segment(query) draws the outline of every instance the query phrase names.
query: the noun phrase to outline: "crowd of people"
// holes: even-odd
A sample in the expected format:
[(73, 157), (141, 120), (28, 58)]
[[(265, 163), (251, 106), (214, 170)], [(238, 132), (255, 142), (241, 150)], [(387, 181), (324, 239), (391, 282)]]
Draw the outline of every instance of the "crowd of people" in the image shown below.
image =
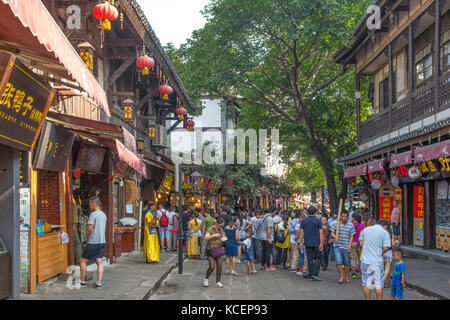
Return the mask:
[[(396, 233), (392, 234), (391, 225), (387, 220), (376, 221), (367, 210), (351, 207), (349, 211), (343, 209), (338, 222), (338, 213), (321, 212), (312, 205), (306, 209), (282, 210), (272, 205), (266, 210), (238, 207), (233, 210), (229, 207), (220, 205), (216, 211), (211, 209), (193, 208), (183, 205), (181, 212), (167, 204), (157, 204), (150, 201), (145, 203), (144, 211), (145, 217), (144, 258), (150, 263), (158, 263), (160, 250), (175, 251), (179, 249), (178, 245), (180, 235), (188, 258), (208, 260), (209, 266), (202, 284), (208, 288), (210, 275), (216, 270), (215, 287), (223, 287), (221, 280), (224, 260), (226, 275), (239, 276), (235, 265), (246, 262), (248, 275), (256, 274), (258, 264), (261, 272), (271, 272), (282, 269), (296, 274), (312, 281), (322, 281), (319, 271), (327, 271), (330, 260), (336, 262), (338, 284), (350, 283), (351, 279), (361, 278), (365, 298), (370, 300), (370, 290), (375, 289), (376, 299), (381, 299), (383, 288), (390, 287), (392, 299), (398, 298), (403, 299), (405, 269), (399, 244), (397, 212), (393, 212), (394, 219), (390, 220)], [(393, 278), (390, 277), (391, 264), (395, 262)]]

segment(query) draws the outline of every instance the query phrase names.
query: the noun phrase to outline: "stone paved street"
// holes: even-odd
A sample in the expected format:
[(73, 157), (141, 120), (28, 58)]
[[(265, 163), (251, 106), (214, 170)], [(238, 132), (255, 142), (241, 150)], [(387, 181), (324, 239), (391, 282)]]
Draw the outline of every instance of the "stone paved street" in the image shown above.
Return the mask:
[[(263, 271), (258, 271), (258, 274), (250, 276), (246, 274), (246, 264), (237, 264), (238, 276), (227, 275), (223, 272), (222, 281), (224, 289), (215, 288), (215, 272), (210, 276), (210, 288), (202, 288), (202, 281), (208, 265), (206, 260), (190, 260), (185, 260), (183, 276), (178, 274), (178, 269), (174, 269), (156, 293), (149, 300), (228, 300), (263, 300), (267, 299), (274, 300), (319, 300), (323, 299), (332, 300), (354, 300), (363, 299), (360, 277), (349, 284), (337, 284), (337, 273), (334, 262), (330, 262), (330, 267), (326, 272), (321, 271), (322, 282), (311, 281), (284, 270), (279, 270), (271, 272)], [(407, 300), (429, 300), (434, 298), (425, 296), (412, 289), (405, 289), (405, 296)], [(384, 299), (390, 299), (390, 289), (384, 289)]]

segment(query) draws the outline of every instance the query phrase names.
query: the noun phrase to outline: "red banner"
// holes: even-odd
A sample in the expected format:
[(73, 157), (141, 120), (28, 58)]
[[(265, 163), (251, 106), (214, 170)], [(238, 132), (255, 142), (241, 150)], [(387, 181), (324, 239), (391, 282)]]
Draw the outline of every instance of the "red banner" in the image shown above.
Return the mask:
[(391, 214), (393, 209), (393, 205), (394, 197), (390, 196), (388, 197), (379, 197), (379, 213), (380, 219), (385, 219), (389, 221), (390, 221)]
[(419, 219), (424, 217), (424, 190), (423, 186), (415, 186), (414, 189), (414, 218), (419, 218)]

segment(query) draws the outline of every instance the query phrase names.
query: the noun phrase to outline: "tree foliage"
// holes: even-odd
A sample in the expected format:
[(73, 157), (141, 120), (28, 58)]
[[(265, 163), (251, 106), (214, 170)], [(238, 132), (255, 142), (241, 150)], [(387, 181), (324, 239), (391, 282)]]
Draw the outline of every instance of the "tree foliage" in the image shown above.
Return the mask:
[(346, 72), (349, 67), (335, 64), (333, 58), (334, 52), (348, 41), (348, 36), (370, 1), (334, 0), (213, 0), (203, 11), (208, 21), (203, 28), (194, 32), (192, 38), (175, 53), (177, 60), (183, 62), (182, 77), (188, 88), (189, 94), (195, 99), (207, 95), (238, 101), (243, 105), (242, 126), (250, 129), (279, 127), (286, 159), (295, 160), (317, 161), (321, 168), (327, 184), (331, 208), (336, 210), (338, 201), (338, 183), (343, 173), (336, 159), (355, 150), (354, 76)]

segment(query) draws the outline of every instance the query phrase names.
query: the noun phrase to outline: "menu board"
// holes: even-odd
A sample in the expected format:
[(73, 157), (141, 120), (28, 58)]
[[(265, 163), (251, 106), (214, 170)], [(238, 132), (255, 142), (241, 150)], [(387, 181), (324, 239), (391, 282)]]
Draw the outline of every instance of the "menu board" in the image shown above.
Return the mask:
[[(34, 147), (51, 103), (55, 95), (55, 91), (48, 83), (44, 81), (13, 56), (10, 55), (0, 54), (0, 70), (5, 70), (0, 80), (0, 143), (2, 143), (23, 151), (31, 151)], [(9, 58), (6, 67), (2, 64)]]
[(62, 127), (46, 122), (42, 131), (36, 151), (33, 166), (38, 169), (42, 169), (52, 171), (64, 171), (69, 154), (70, 154), (75, 137), (75, 135)]

